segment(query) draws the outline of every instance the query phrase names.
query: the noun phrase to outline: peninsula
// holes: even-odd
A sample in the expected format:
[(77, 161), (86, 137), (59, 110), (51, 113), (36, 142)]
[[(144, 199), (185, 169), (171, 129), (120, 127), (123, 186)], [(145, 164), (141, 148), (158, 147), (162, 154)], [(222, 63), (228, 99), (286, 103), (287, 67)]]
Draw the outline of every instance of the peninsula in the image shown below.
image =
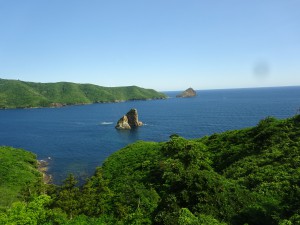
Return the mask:
[(69, 105), (116, 102), (120, 102), (132, 100), (165, 99), (166, 95), (151, 89), (147, 89), (135, 86), (119, 87), (106, 87), (89, 84), (80, 84), (67, 82), (49, 83), (42, 83), (26, 82), (18, 80), (14, 80), (0, 79), (0, 109), (17, 108), (51, 107), (59, 107)]

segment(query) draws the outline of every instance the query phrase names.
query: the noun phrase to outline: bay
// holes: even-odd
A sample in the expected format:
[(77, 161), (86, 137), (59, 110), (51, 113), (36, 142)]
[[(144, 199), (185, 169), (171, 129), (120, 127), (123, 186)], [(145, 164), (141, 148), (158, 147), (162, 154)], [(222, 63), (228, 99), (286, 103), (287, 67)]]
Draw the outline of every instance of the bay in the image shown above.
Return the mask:
[[(60, 183), (70, 172), (83, 179), (92, 174), (97, 166), (101, 165), (108, 156), (129, 144), (139, 140), (152, 141), (167, 141), (170, 135), (175, 133), (186, 138), (196, 138), (228, 130), (239, 129), (256, 125), (260, 120), (269, 116), (274, 116), (278, 118), (286, 118), (295, 115), (300, 107), (300, 87), (295, 87), (260, 88), (244, 89), (212, 90), (203, 90), (197, 91), (197, 96), (193, 98), (174, 98), (180, 92), (165, 92), (170, 98), (165, 100), (133, 101), (118, 103), (96, 104), (55, 108), (24, 109), (0, 110), (0, 145), (11, 146), (28, 150), (37, 154), (39, 159), (48, 159), (50, 163), (48, 172), (52, 175), (55, 183)], [(139, 114), (139, 118), (145, 125), (137, 129), (126, 131), (119, 131), (114, 128), (117, 120), (132, 108), (136, 108)]]

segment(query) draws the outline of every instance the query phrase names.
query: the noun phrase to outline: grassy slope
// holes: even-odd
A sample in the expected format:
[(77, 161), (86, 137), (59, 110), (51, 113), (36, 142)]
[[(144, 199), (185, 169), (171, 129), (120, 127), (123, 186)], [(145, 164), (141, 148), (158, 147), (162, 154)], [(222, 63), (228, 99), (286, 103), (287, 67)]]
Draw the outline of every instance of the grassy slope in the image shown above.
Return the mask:
[(154, 90), (141, 88), (136, 86), (122, 87), (105, 87), (89, 84), (78, 84), (66, 82), (52, 83), (41, 83), (25, 82), (17, 80), (10, 80), (0, 79), (0, 108), (16, 108), (39, 107), (47, 107), (54, 103), (59, 103), (65, 105), (94, 103), (101, 102), (109, 102), (133, 100), (157, 99), (166, 97), (165, 95)]
[(0, 147), (0, 208), (9, 206), (13, 202), (17, 200), (23, 200), (24, 195), (27, 191), (34, 192), (37, 184), (41, 183), (41, 174), (37, 169), (37, 165), (36, 156), (32, 153), (21, 149), (17, 149), (10, 147)]

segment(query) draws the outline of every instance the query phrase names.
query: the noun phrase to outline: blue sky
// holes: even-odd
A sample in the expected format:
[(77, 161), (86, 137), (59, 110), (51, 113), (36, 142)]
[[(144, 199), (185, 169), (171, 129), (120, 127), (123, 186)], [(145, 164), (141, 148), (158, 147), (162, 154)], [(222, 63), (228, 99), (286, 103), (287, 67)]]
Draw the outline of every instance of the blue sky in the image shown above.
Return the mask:
[(136, 85), (147, 88), (153, 88), (160, 91), (185, 89), (191, 87), (198, 89), (239, 88), (248, 87), (300, 85), (300, 1), (296, 0), (153, 0), (87, 0), (0, 0), (0, 78), (40, 82), (52, 82), (65, 81), (96, 84), (104, 86), (121, 86)]

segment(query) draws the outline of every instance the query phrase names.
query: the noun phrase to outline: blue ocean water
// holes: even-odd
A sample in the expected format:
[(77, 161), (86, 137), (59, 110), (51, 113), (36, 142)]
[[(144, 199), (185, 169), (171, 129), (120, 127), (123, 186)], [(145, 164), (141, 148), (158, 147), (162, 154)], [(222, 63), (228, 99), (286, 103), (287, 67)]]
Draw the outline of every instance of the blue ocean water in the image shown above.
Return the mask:
[[(262, 119), (268, 116), (274, 116), (278, 118), (286, 118), (295, 115), (300, 107), (300, 87), (280, 87), (275, 88), (234, 89), (228, 90), (209, 90), (197, 91), (197, 97), (191, 98), (174, 98), (178, 92), (165, 92), (170, 98), (163, 100), (141, 101), (132, 101), (119, 103), (96, 104), (55, 108), (0, 110), (0, 144), (28, 150), (37, 154), (39, 159), (51, 158), (48, 172), (54, 176), (54, 183), (60, 183), (68, 173), (73, 173), (80, 177), (85, 177), (92, 174), (97, 166), (101, 165), (104, 160), (115, 151), (137, 140), (156, 141), (167, 141), (170, 135), (176, 133), (186, 138), (196, 138), (215, 133), (233, 129), (238, 129), (256, 125)], [(117, 120), (132, 108), (137, 108), (139, 115), (139, 120), (143, 122), (145, 126), (129, 131), (119, 131), (114, 128)]]

